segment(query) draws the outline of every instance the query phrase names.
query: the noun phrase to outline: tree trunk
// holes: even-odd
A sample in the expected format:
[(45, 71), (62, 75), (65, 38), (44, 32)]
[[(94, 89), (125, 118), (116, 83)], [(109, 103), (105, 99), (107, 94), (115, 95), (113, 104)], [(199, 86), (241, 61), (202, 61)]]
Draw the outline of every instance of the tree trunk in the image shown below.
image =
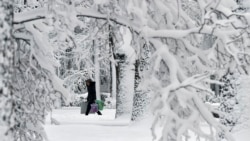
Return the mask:
[(133, 85), (134, 87), (134, 65), (129, 65), (126, 63), (121, 63), (119, 69), (119, 77), (120, 81), (118, 87), (119, 85), (119, 90), (116, 99), (116, 117), (125, 117), (129, 119), (131, 119), (132, 111), (133, 100), (134, 90)]
[[(110, 61), (110, 77), (111, 75), (110, 84), (110, 88), (111, 98), (112, 96), (115, 100), (116, 99), (117, 89), (117, 75), (116, 71), (117, 72), (115, 64), (115, 62)], [(113, 35), (111, 34), (113, 33), (111, 29), (111, 27), (109, 24), (109, 42), (110, 50), (109, 54), (112, 55), (112, 57), (111, 55), (113, 61), (115, 60), (114, 47)]]
[(140, 92), (138, 91), (138, 87), (140, 79), (139, 72), (139, 67), (140, 61), (138, 60), (136, 60), (135, 67), (135, 83), (134, 81), (135, 85), (134, 83), (135, 95), (133, 101), (133, 108), (131, 120), (136, 120), (140, 115), (138, 114), (142, 114), (140, 112), (143, 107), (139, 107), (141, 106), (139, 100)]
[(95, 54), (95, 62), (94, 60), (95, 64), (95, 75), (96, 89), (96, 97), (99, 101), (101, 99), (100, 96), (100, 71), (99, 56), (100, 52), (99, 47), (98, 45), (97, 47), (94, 40), (93, 43)]
[(117, 89), (117, 85), (116, 74), (117, 76), (116, 71), (116, 67), (114, 63), (112, 63), (111, 66), (112, 70), (111, 68), (112, 72), (112, 76), (111, 74), (112, 81), (111, 79), (112, 83), (112, 87), (111, 85), (112, 89), (111, 93), (113, 98), (115, 99), (116, 97)]
[(134, 86), (135, 94), (133, 100), (133, 108), (131, 120), (134, 121), (138, 120), (144, 116), (146, 112), (147, 108), (148, 103), (149, 105), (149, 100), (148, 93), (146, 92), (144, 92), (138, 88), (139, 85), (141, 81), (140, 75), (139, 74), (140, 60), (136, 60), (135, 67), (135, 82)]
[(117, 52), (116, 57), (120, 59), (119, 70), (117, 74), (119, 78), (118, 86), (119, 90), (116, 99), (117, 110), (116, 111), (116, 116), (126, 118), (127, 120), (131, 120), (132, 110), (133, 104), (134, 88), (135, 66), (134, 66), (136, 55), (134, 50), (131, 44), (132, 39), (132, 35), (130, 31), (127, 27), (121, 27), (120, 30), (123, 34), (122, 38), (123, 38), (124, 43), (119, 49)]

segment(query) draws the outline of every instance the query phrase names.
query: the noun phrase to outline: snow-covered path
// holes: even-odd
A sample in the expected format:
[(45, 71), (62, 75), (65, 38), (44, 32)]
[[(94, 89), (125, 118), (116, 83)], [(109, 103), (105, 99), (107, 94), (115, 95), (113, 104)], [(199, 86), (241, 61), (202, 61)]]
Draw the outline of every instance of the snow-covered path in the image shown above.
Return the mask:
[[(96, 113), (88, 116), (82, 115), (80, 113), (80, 108), (61, 108), (63, 109), (53, 110), (53, 117), (60, 122), (60, 125), (51, 125), (50, 123), (49, 116), (47, 117), (47, 121), (45, 126), (45, 130), (47, 134), (50, 141), (152, 141), (152, 138), (151, 134), (150, 129), (151, 121), (140, 121), (136, 123), (130, 123), (128, 119), (124, 119), (120, 118), (115, 120), (115, 110), (106, 109), (102, 111), (103, 115), (99, 117)], [(250, 129), (246, 129), (236, 133), (234, 136), (236, 140), (234, 141), (249, 141), (250, 137)], [(191, 139), (191, 141), (195, 140), (195, 138)]]
[(49, 125), (45, 126), (45, 129), (50, 140), (51, 141), (152, 141), (151, 135), (149, 130), (147, 129), (136, 128), (135, 126), (107, 126), (93, 125), (80, 124), (76, 125), (65, 125), (53, 126)]
[[(47, 134), (50, 141), (152, 141), (152, 137), (151, 134), (150, 129), (151, 121), (140, 121), (137, 123), (128, 123), (128, 120), (122, 119), (114, 119), (115, 110), (103, 110), (103, 116), (91, 115), (87, 117), (83, 115), (79, 114), (79, 108), (62, 108), (64, 109), (55, 110), (53, 113), (53, 118), (56, 118), (60, 123), (60, 125), (51, 125), (48, 117), (45, 127), (45, 130)], [(245, 129), (235, 133), (234, 136), (236, 140), (234, 141), (249, 141), (250, 137), (250, 129)], [(4, 127), (0, 125), (0, 141), (3, 139)], [(191, 138), (189, 141), (196, 140)]]
[[(103, 115), (100, 116), (95, 113), (96, 114), (90, 114), (87, 116), (83, 115), (85, 114), (80, 114), (80, 108), (78, 107), (64, 107), (66, 108), (58, 109), (54, 110), (52, 113), (52, 117), (58, 121), (63, 125), (70, 124), (104, 124), (105, 122), (110, 123), (108, 122), (113, 122), (115, 118), (115, 110), (113, 109), (106, 109), (102, 111), (101, 111)], [(46, 121), (48, 125), (50, 122), (50, 115), (48, 115)]]
[(45, 129), (47, 133), (48, 137), (50, 141), (152, 141), (150, 129), (150, 123), (138, 126), (141, 123), (135, 124), (130, 124), (128, 119), (115, 119), (115, 110), (105, 109), (107, 110), (102, 111), (103, 115), (99, 116), (96, 114), (92, 114), (88, 116), (82, 115), (80, 113), (80, 108), (62, 108), (64, 109), (53, 110), (53, 118), (60, 122), (60, 125), (50, 125), (49, 115), (47, 118), (47, 122), (45, 126)]

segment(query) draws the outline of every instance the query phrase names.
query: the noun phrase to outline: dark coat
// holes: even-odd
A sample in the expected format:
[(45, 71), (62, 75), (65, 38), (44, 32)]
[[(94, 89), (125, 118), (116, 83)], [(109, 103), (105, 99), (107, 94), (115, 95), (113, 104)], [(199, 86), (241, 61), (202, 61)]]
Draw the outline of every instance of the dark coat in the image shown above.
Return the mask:
[(89, 102), (94, 102), (96, 99), (96, 95), (95, 82), (90, 82), (90, 84), (91, 85), (87, 86), (88, 95), (87, 100)]

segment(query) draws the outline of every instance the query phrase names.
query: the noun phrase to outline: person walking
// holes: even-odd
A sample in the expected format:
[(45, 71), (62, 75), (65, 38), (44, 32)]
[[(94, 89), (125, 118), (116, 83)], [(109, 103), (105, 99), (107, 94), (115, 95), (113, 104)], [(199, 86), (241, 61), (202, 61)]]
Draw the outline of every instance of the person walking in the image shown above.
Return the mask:
[[(95, 103), (96, 97), (96, 93), (95, 82), (94, 82), (90, 79), (89, 79), (85, 81), (86, 83), (88, 93), (87, 100), (88, 103), (87, 108), (85, 115), (88, 115), (90, 111), (91, 107), (91, 104)], [(99, 110), (97, 113), (98, 115), (102, 115), (102, 114)]]

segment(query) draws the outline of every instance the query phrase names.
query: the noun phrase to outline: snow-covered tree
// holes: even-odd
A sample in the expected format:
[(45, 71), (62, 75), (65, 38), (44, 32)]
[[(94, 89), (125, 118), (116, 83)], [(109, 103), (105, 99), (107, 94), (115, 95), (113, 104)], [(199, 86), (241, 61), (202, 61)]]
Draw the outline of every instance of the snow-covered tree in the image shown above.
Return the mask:
[[(150, 102), (151, 100), (149, 91), (145, 90), (138, 86), (142, 83), (143, 76), (144, 78), (143, 73), (144, 71), (148, 70), (149, 64), (150, 52), (152, 52), (149, 47), (144, 40), (140, 40), (142, 41), (138, 42), (138, 36), (134, 32), (133, 38), (133, 42), (132, 46), (135, 46), (134, 48), (138, 55), (137, 59), (135, 63), (135, 86), (134, 85), (135, 92), (133, 100), (133, 108), (131, 120), (134, 121), (140, 120), (142, 118), (146, 118), (149, 113)], [(140, 47), (138, 48), (137, 46), (141, 46), (140, 45), (144, 46), (141, 49)]]
[(132, 35), (129, 29), (125, 27), (121, 27), (120, 30), (123, 35), (122, 38), (123, 44), (116, 53), (120, 54), (121, 60), (119, 70), (120, 68), (119, 77), (119, 89), (116, 99), (116, 105), (117, 111), (116, 115), (117, 117), (123, 115), (121, 116), (128, 117), (129, 120), (130, 119), (132, 114), (132, 110), (134, 91), (134, 81), (135, 77), (134, 73), (135, 65), (134, 67), (135, 59), (135, 52), (133, 48), (132, 48), (130, 44), (132, 40)]
[[(7, 126), (6, 135), (9, 137), (5, 140), (24, 140), (28, 141), (39, 140), (48, 140), (43, 129), (44, 120), (47, 113), (53, 106), (54, 101), (63, 94), (66, 99), (68, 92), (61, 85), (54, 73), (54, 68), (55, 63), (50, 55), (50, 51), (47, 40), (42, 35), (46, 35), (34, 26), (40, 23), (30, 21), (26, 24), (14, 22), (13, 19), (18, 21), (18, 18), (22, 19), (22, 15), (27, 10), (29, 13), (29, 8), (33, 6), (31, 3), (17, 3), (20, 4), (28, 4), (28, 9), (13, 7), (13, 1), (2, 1), (0, 7), (6, 15), (2, 16), (1, 24), (4, 25), (1, 34), (3, 38), (1, 45), (2, 62), (4, 63), (2, 71), (4, 75), (1, 77), (3, 81), (3, 94), (1, 98), (1, 116)], [(62, 93), (55, 90), (56, 89), (62, 91)], [(44, 43), (41, 43), (42, 39)]]
[(50, 72), (42, 68), (35, 57), (31, 54), (31, 48), (37, 46), (29, 46), (26, 42), (21, 40), (17, 40), (17, 49), (15, 53), (15, 65), (17, 69), (13, 75), (14, 79), (12, 86), (15, 88), (14, 93), (15, 105), (14, 109), (15, 117), (15, 125), (13, 130), (14, 134), (14, 140), (25, 140), (29, 141), (38, 140), (47, 140), (46, 134), (43, 128), (43, 124), (45, 123), (45, 117), (49, 111), (53, 108), (56, 101), (61, 98), (61, 92), (57, 91), (53, 88), (53, 82), (50, 80), (51, 74)]
[(219, 109), (223, 114), (224, 115), (220, 115), (221, 120), (219, 121), (223, 124), (231, 128), (234, 127), (238, 119), (241, 114), (236, 114), (235, 112), (237, 109), (239, 102), (237, 97), (238, 89), (237, 91), (238, 86), (237, 82), (238, 82), (239, 75), (236, 74), (232, 72), (229, 72), (223, 76), (220, 81), (224, 83), (221, 87), (220, 92), (220, 104)]
[[(153, 105), (156, 116), (153, 130), (159, 121), (166, 122), (161, 138), (163, 140), (181, 140), (183, 135), (190, 129), (195, 133), (204, 138), (215, 140), (215, 136), (214, 132), (204, 133), (198, 128), (200, 123), (197, 123), (199, 115), (215, 130), (217, 135), (221, 132), (226, 132), (226, 136), (228, 140), (232, 139), (224, 127), (219, 124), (214, 120), (210, 111), (203, 105), (194, 88), (211, 92), (210, 90), (202, 87), (202, 85), (194, 84), (202, 80), (208, 81), (209, 73), (203, 73), (209, 70), (214, 69), (213, 66), (220, 66), (215, 69), (226, 68), (229, 63), (234, 64), (234, 60), (239, 64), (244, 64), (238, 55), (245, 54), (241, 50), (235, 51), (240, 46), (235, 43), (231, 43), (233, 36), (241, 35), (241, 31), (235, 25), (230, 23), (231, 20), (237, 20), (241, 26), (246, 27), (245, 21), (239, 21), (234, 17), (230, 11), (237, 6), (233, 1), (228, 2), (222, 1), (208, 2), (199, 0), (197, 4), (202, 14), (200, 22), (193, 20), (181, 10), (178, 2), (153, 1), (148, 6), (146, 1), (136, 2), (135, 0), (126, 2), (121, 2), (131, 15), (132, 21), (138, 25), (129, 25), (136, 30), (142, 28), (142, 36), (147, 39), (150, 44), (156, 49), (152, 56), (151, 69), (147, 74), (148, 78), (143, 82), (150, 82), (147, 86), (152, 88), (155, 94)], [(167, 67), (169, 75), (169, 85), (163, 85), (154, 75), (158, 70), (162, 60)], [(206, 50), (199, 47), (201, 42), (200, 37), (205, 34), (209, 34), (216, 37), (215, 41), (210, 48)], [(240, 71), (246, 70), (246, 68), (239, 66)], [(168, 40), (163, 38), (169, 38), (174, 40)], [(160, 39), (151, 39), (153, 38), (162, 38)], [(159, 13), (164, 16), (159, 16)], [(217, 17), (222, 15), (222, 17)], [(228, 32), (230, 30), (233, 32)], [(174, 41), (177, 43), (172, 43)]]
[[(57, 31), (59, 41), (65, 42), (74, 48), (75, 44), (72, 32), (76, 26), (81, 26), (81, 22), (76, 17), (83, 16), (106, 20), (110, 23), (112, 23), (132, 29), (130, 31), (139, 35), (140, 40), (144, 40), (148, 46), (152, 46), (153, 50), (148, 63), (150, 64), (148, 71), (143, 72), (143, 79), (140, 87), (145, 89), (151, 93), (153, 101), (151, 106), (155, 119), (152, 127), (152, 131), (154, 138), (164, 141), (175, 140), (179, 141), (184, 139), (188, 140), (188, 135), (191, 131), (196, 134), (198, 139), (203, 138), (210, 140), (216, 140), (216, 135), (224, 132), (226, 140), (233, 140), (228, 131), (225, 127), (217, 122), (213, 117), (210, 110), (206, 107), (199, 96), (198, 92), (203, 91), (210, 94), (213, 94), (210, 89), (204, 87), (203, 83), (218, 83), (209, 79), (210, 75), (217, 72), (220, 77), (229, 66), (237, 68), (240, 73), (248, 73), (249, 52), (248, 25), (249, 14), (234, 12), (238, 5), (232, 0), (188, 0), (174, 1), (154, 0), (150, 1), (144, 0), (139, 1), (135, 0), (120, 1), (116, 0), (105, 1), (97, 0), (93, 1), (89, 0), (87, 6), (79, 7), (75, 5), (82, 5), (77, 1), (48, 1), (49, 8), (41, 8), (31, 12), (17, 14), (14, 20), (15, 25), (24, 23), (25, 27), (33, 36), (35, 42), (47, 57), (35, 52), (34, 55), (41, 66), (51, 71), (54, 70), (44, 64), (45, 59), (49, 60), (52, 64), (50, 56), (54, 50), (51, 50), (49, 43), (46, 43), (48, 37), (46, 31), (41, 30), (51, 27)], [(126, 42), (121, 42), (123, 51), (129, 50), (133, 52), (138, 51)], [(200, 121), (203, 121), (209, 125), (211, 130), (205, 133), (201, 128)], [(206, 34), (213, 42), (204, 48), (202, 46)], [(128, 89), (124, 89), (119, 92), (121, 94), (129, 90), (129, 96), (133, 95), (134, 85), (130, 85)], [(138, 54), (132, 53), (133, 57), (127, 65), (133, 67)], [(162, 134), (158, 136), (154, 132), (161, 123)], [(190, 3), (197, 7), (195, 11), (189, 11), (188, 3)], [(132, 112), (132, 102), (128, 102), (129, 113)], [(128, 83), (121, 80), (120, 86), (125, 87)], [(193, 15), (199, 16), (193, 19)], [(133, 75), (128, 78), (132, 80)], [(47, 9), (50, 14), (46, 14)], [(126, 54), (126, 58), (131, 58)], [(131, 96), (127, 98), (132, 100)], [(40, 22), (46, 19), (45, 22)], [(140, 48), (143, 46), (136, 46)]]
[(13, 1), (9, 0), (4, 0), (0, 2), (0, 14), (1, 12), (0, 21), (0, 53), (0, 106), (0, 124), (9, 127), (7, 131), (6, 130), (6, 135), (10, 138), (6, 138), (6, 140), (13, 140), (13, 131), (15, 123), (15, 116), (14, 109), (15, 105), (14, 94), (14, 89), (12, 85), (13, 81), (14, 67), (14, 60), (15, 44), (13, 34)]

